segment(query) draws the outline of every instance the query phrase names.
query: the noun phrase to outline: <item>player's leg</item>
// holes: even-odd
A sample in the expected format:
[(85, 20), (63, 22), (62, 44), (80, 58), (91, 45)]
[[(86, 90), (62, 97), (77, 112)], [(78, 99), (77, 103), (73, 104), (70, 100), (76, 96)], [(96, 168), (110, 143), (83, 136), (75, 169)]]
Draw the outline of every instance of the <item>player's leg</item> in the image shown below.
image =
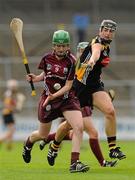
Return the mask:
[(41, 123), (40, 121), (39, 128), (39, 129), (35, 131), (32, 132), (32, 133), (27, 139), (24, 145), (23, 152), (22, 156), (23, 156), (24, 161), (27, 163), (29, 163), (31, 159), (31, 151), (33, 146), (35, 142), (40, 140), (43, 139), (47, 138), (48, 135), (51, 127), (52, 122), (46, 123)]
[(7, 149), (10, 150), (12, 149), (13, 143), (13, 138), (15, 131), (15, 123), (11, 123), (7, 125), (7, 132), (5, 136), (7, 143)]
[(5, 142), (7, 143), (7, 148), (9, 151), (12, 147), (13, 136), (15, 131), (15, 122), (14, 117), (12, 113), (9, 114), (1, 116), (3, 117), (3, 123), (6, 129), (6, 131), (0, 138), (0, 143)]
[[(68, 122), (66, 122), (66, 121), (61, 124), (56, 133), (55, 140), (50, 144), (49, 149), (48, 156), (48, 161), (51, 166), (53, 166), (55, 163), (55, 159), (57, 155), (60, 144), (62, 140), (69, 131), (71, 128), (72, 125), (73, 131), (72, 150), (71, 157), (71, 161), (70, 172), (84, 172), (88, 170), (89, 168), (88, 166), (84, 164), (79, 161), (80, 150), (80, 146), (82, 137), (83, 123), (81, 118), (82, 118), (81, 112), (79, 111), (78, 110), (75, 116), (74, 114), (76, 111), (66, 111), (63, 113), (65, 118), (66, 118)], [(69, 125), (70, 123), (71, 125)]]
[[(59, 148), (62, 140), (64, 140), (64, 137), (68, 134), (70, 129), (71, 129), (71, 125), (66, 121), (65, 121), (61, 123), (58, 128), (56, 132), (55, 138), (53, 142), (50, 144), (47, 158), (48, 158), (48, 162), (52, 167), (55, 163), (55, 159), (58, 153)], [(55, 153), (55, 157), (54, 155)]]
[(126, 157), (125, 155), (121, 150), (120, 152), (120, 148), (116, 146), (116, 115), (114, 107), (108, 94), (104, 91), (100, 91), (93, 93), (93, 102), (94, 106), (96, 106), (100, 111), (104, 113), (105, 119), (105, 129), (107, 137), (110, 153), (110, 157), (113, 158), (124, 159)]
[(47, 138), (48, 139), (44, 139), (40, 141), (39, 146), (40, 150), (43, 150), (45, 146), (51, 142), (51, 141), (55, 140), (55, 138), (56, 132), (52, 133), (50, 133)]
[(87, 133), (89, 136), (89, 144), (92, 151), (99, 163), (102, 167), (112, 167), (116, 165), (117, 161), (106, 161), (104, 157), (103, 156), (103, 152), (102, 154), (101, 148), (99, 143), (98, 134), (97, 130), (96, 130), (94, 125), (92, 121), (92, 118), (89, 116), (83, 118), (84, 122), (84, 128)]
[(89, 144), (92, 151), (95, 156), (100, 164), (101, 165), (103, 165), (103, 161), (104, 161), (103, 155), (101, 151), (98, 139), (98, 133), (95, 127), (94, 126), (93, 122), (92, 121), (92, 117), (91, 119), (92, 113), (91, 108), (89, 106), (85, 106), (81, 108), (82, 110), (83, 119), (84, 125), (84, 129), (89, 136)]
[(111, 101), (113, 101), (115, 97), (115, 91), (113, 89), (109, 89), (108, 93), (111, 99)]
[(47, 144), (51, 141), (53, 140), (54, 142), (54, 140), (58, 142), (61, 142), (63, 140), (71, 140), (72, 136), (69, 130), (71, 129), (71, 127), (67, 121), (62, 121), (58, 127), (57, 131), (54, 133), (49, 134), (47, 138), (47, 140), (41, 140), (40, 143), (39, 147), (40, 145), (40, 150), (43, 150), (46, 144)]
[(47, 157), (49, 165), (53, 166), (55, 164), (55, 160), (58, 154), (58, 152), (61, 142), (66, 135), (67, 133), (68, 135), (68, 133), (71, 128), (71, 127), (67, 121), (65, 121), (61, 123), (58, 128), (55, 135), (54, 141), (49, 145), (49, 149)]
[(79, 161), (80, 153), (80, 148), (82, 140), (83, 132), (83, 124), (82, 113), (79, 111), (65, 111), (64, 114), (64, 116), (67, 120), (73, 129), (72, 145), (71, 160), (70, 171), (71, 173), (78, 172), (84, 172), (89, 170), (89, 169), (88, 165), (86, 165), (82, 163)]
[(0, 141), (2, 142), (7, 141), (11, 141), (13, 137), (15, 131), (15, 127), (14, 123), (10, 123), (6, 125), (7, 131), (4, 135), (0, 137)]

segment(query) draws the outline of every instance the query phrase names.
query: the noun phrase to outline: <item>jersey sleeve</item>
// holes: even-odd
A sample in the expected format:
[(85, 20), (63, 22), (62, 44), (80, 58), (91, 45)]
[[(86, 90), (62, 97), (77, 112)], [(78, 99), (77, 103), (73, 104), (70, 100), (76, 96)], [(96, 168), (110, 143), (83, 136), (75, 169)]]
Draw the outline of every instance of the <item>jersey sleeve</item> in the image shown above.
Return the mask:
[(73, 80), (75, 75), (75, 64), (72, 64), (70, 68), (69, 73), (67, 79), (68, 80)]
[(71, 65), (69, 69), (69, 73), (67, 79), (68, 80), (73, 80), (75, 75), (75, 64), (76, 60), (74, 56), (75, 55), (70, 54)]
[(38, 69), (44, 70), (46, 66), (45, 59), (45, 57), (43, 57), (40, 62), (38, 66)]

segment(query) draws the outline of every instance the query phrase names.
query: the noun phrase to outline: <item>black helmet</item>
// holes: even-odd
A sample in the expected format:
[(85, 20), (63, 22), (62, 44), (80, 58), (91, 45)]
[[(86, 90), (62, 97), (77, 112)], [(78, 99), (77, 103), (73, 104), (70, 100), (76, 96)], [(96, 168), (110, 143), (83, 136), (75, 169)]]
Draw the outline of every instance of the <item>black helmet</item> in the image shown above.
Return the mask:
[(101, 23), (100, 28), (101, 26), (101, 29), (104, 27), (112, 29), (114, 31), (115, 31), (117, 27), (117, 23), (111, 20), (103, 20)]

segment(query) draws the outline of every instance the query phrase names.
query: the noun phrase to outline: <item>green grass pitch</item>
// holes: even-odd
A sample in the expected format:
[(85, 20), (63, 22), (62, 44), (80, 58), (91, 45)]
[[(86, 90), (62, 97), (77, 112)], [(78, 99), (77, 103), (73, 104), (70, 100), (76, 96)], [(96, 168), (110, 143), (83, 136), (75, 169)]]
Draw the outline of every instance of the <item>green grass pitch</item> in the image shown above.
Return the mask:
[[(48, 150), (48, 144), (45, 148), (45, 150), (41, 151), (39, 150), (38, 143), (34, 146), (32, 153), (32, 158), (31, 163), (25, 164), (22, 159), (22, 150), (23, 142), (14, 142), (12, 151), (7, 151), (5, 144), (1, 145), (0, 150), (0, 180), (135, 180), (135, 142), (131, 141), (120, 141), (119, 144), (127, 156), (127, 158), (123, 160), (119, 161), (116, 167), (105, 167), (107, 168), (100, 167), (97, 161), (92, 153), (89, 148), (88, 141), (84, 141), (81, 148), (81, 155), (80, 159), (81, 161), (90, 165), (90, 170), (86, 173), (78, 173), (72, 174), (69, 172), (70, 156), (71, 146), (71, 142), (64, 141), (62, 145), (61, 149), (57, 158), (55, 166), (52, 167), (48, 165), (46, 157)], [(109, 161), (108, 154), (108, 148), (106, 142), (101, 142), (101, 146), (103, 150), (104, 155)]]

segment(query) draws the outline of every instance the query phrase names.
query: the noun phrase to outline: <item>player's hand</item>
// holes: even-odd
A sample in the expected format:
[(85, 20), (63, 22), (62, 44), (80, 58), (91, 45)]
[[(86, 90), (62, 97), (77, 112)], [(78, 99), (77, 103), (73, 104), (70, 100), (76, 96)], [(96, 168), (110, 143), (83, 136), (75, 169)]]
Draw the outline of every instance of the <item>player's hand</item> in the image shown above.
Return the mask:
[(81, 63), (81, 67), (86, 68), (86, 67), (90, 67), (91, 71), (93, 69), (89, 64), (85, 63)]
[(50, 101), (54, 99), (54, 98), (53, 94), (50, 93), (46, 99), (43, 104), (43, 107), (47, 107), (46, 106)]
[(81, 63), (81, 67), (84, 68), (86, 68), (87, 67), (87, 63)]
[(33, 83), (36, 79), (36, 75), (32, 73), (31, 73), (27, 75), (26, 74), (26, 79), (28, 82), (33, 81)]
[(92, 59), (90, 59), (87, 64), (88, 65), (93, 69), (94, 65), (95, 65), (95, 61)]

